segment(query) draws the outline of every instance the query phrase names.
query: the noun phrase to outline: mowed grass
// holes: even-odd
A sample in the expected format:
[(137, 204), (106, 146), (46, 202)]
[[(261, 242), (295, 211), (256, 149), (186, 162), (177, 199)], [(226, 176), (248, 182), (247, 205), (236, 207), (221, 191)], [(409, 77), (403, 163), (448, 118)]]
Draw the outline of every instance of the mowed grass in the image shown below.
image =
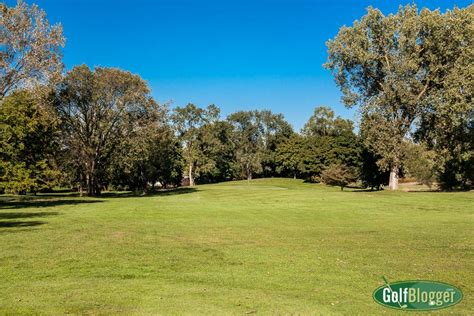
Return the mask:
[(176, 191), (141, 197), (116, 194), (97, 198), (81, 198), (70, 195), (45, 195), (23, 201), (10, 196), (0, 197), (0, 314), (243, 314), (389, 314), (395, 311), (379, 306), (372, 300), (372, 291), (383, 283), (381, 276), (385, 275), (391, 281), (413, 279), (437, 280), (454, 284), (464, 292), (464, 301), (441, 313), (474, 314), (474, 196), (473, 192), (455, 193), (415, 192), (368, 192), (353, 190), (341, 192), (338, 188), (286, 179), (263, 179), (198, 186), (195, 190), (183, 188)]

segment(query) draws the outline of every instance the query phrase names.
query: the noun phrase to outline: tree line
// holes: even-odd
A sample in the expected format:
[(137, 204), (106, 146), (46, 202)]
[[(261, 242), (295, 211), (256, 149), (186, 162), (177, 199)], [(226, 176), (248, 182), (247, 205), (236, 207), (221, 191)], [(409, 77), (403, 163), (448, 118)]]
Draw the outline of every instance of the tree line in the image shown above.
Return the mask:
[(86, 195), (98, 195), (105, 189), (148, 191), (158, 185), (163, 188), (179, 186), (185, 181), (188, 185), (258, 177), (291, 177), (343, 187), (356, 180), (363, 186), (378, 189), (387, 184), (396, 190), (399, 176), (410, 177), (426, 184), (437, 182), (445, 189), (469, 189), (474, 180), (474, 107), (472, 98), (474, 86), (474, 6), (445, 11), (418, 10), (415, 5), (402, 6), (397, 13), (386, 16), (371, 7), (366, 15), (349, 27), (342, 27), (336, 37), (328, 42), (328, 61), (324, 66), (332, 72), (348, 107), (357, 107), (360, 115), (357, 132), (353, 121), (339, 117), (327, 106), (318, 106), (301, 131), (295, 131), (282, 115), (268, 110), (238, 111), (223, 118), (217, 105), (210, 105), (204, 108), (191, 104), (171, 108), (154, 100), (146, 82), (137, 75), (115, 68), (76, 66), (63, 74), (62, 51), (65, 42), (60, 25), (49, 25), (44, 10), (20, 1), (13, 8), (0, 3), (0, 36), (2, 44), (0, 58), (0, 192), (20, 194), (50, 190), (55, 187), (71, 187)]

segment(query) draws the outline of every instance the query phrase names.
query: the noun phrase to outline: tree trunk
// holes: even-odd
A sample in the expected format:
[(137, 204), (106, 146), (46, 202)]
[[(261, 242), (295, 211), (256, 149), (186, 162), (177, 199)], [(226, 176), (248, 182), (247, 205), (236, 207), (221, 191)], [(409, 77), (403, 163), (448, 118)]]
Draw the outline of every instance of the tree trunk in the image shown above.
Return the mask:
[(87, 181), (87, 195), (89, 196), (93, 196), (95, 195), (95, 191), (94, 178), (89, 172), (86, 177)]
[(389, 185), (389, 190), (398, 190), (398, 169), (397, 167), (393, 167), (390, 172)]
[(89, 171), (86, 176), (86, 180), (87, 194), (89, 196), (99, 196), (101, 192), (101, 189), (98, 183), (96, 176), (94, 175), (94, 171)]
[(252, 178), (252, 174), (250, 166), (251, 165), (247, 162), (245, 166), (245, 170), (247, 178), (247, 180), (249, 183)]
[(102, 195), (101, 194), (102, 187), (99, 185), (100, 184), (96, 182), (98, 181), (94, 181), (95, 185), (94, 187), (95, 189), (95, 194), (93, 195), (98, 196)]
[(189, 165), (189, 175), (188, 173), (189, 181), (189, 186), (194, 186), (193, 169), (193, 165), (191, 162)]
[(86, 184), (86, 180), (85, 175), (82, 171), (80, 175), (80, 180), (79, 189), (80, 197), (83, 197), (84, 195), (84, 185)]

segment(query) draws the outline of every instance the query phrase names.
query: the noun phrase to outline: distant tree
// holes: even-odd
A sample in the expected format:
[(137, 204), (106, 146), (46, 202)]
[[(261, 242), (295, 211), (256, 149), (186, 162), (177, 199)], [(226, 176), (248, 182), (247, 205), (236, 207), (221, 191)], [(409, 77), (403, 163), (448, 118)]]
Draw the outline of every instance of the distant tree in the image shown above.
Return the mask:
[(16, 91), (5, 98), (0, 108), (0, 190), (22, 195), (27, 192), (37, 192), (41, 190), (52, 188), (58, 181), (60, 175), (54, 156), (57, 149), (57, 123), (51, 110), (44, 105), (39, 103), (29, 91)]
[(330, 185), (339, 186), (341, 189), (341, 191), (349, 184), (356, 181), (357, 177), (354, 170), (346, 166), (342, 165), (331, 165), (321, 173), (321, 178), (324, 183)]
[(324, 106), (320, 106), (315, 108), (313, 114), (308, 121), (304, 126), (302, 130), (303, 135), (310, 136), (327, 136), (331, 134), (334, 127), (334, 111), (330, 107)]
[(352, 167), (357, 167), (359, 163), (360, 147), (358, 136), (354, 134), (352, 121), (339, 117), (335, 117), (333, 110), (328, 107), (316, 107), (313, 115), (309, 119), (302, 131), (303, 139), (299, 146), (300, 150), (298, 154), (300, 160), (299, 165), (299, 174), (306, 179), (315, 179), (321, 177), (321, 172), (331, 165), (338, 164), (343, 164)]
[(331, 139), (331, 149), (330, 156), (333, 160), (330, 164), (336, 163), (345, 165), (349, 167), (358, 167), (360, 163), (361, 142), (357, 135), (353, 131), (353, 123), (349, 120), (338, 118), (337, 117), (334, 122), (334, 128), (331, 136), (328, 137)]
[(319, 179), (322, 171), (331, 164), (335, 162), (334, 152), (332, 151), (333, 143), (333, 138), (328, 136), (321, 137), (319, 136), (307, 136), (303, 138), (302, 149), (300, 155), (302, 160), (299, 166), (301, 176), (308, 180), (314, 181), (314, 179)]
[(200, 128), (207, 124), (218, 121), (220, 111), (218, 107), (214, 105), (210, 105), (205, 109), (199, 108), (193, 104), (189, 104), (184, 107), (178, 107), (174, 109), (171, 117), (178, 134), (178, 137), (182, 144), (182, 150), (183, 158), (185, 162), (190, 186), (194, 186), (196, 176), (201, 171), (209, 171), (214, 165), (214, 161), (204, 154), (201, 149)]
[(255, 115), (259, 118), (261, 135), (263, 143), (262, 154), (262, 166), (263, 176), (274, 176), (278, 174), (277, 169), (277, 161), (276, 154), (278, 146), (289, 139), (294, 133), (293, 129), (289, 123), (284, 118), (283, 114), (275, 114), (268, 110), (256, 111)]
[(153, 191), (158, 182), (164, 189), (171, 185), (176, 186), (180, 184), (182, 177), (182, 169), (181, 150), (179, 142), (174, 134), (174, 131), (160, 120), (150, 120), (150, 122), (128, 138), (114, 151), (108, 171), (110, 175), (111, 184), (115, 187), (139, 191), (146, 194), (150, 185)]
[(209, 164), (207, 169), (202, 169), (197, 180), (202, 183), (216, 182), (234, 179), (238, 177), (238, 169), (236, 157), (236, 148), (233, 129), (232, 125), (226, 121), (215, 121), (202, 126), (199, 130), (199, 141), (200, 151), (214, 163)]
[(108, 168), (109, 177), (113, 186), (142, 192), (143, 194), (147, 194), (150, 184), (153, 191), (158, 181), (161, 186), (165, 188), (171, 185), (179, 185), (182, 178), (182, 169), (181, 150), (179, 142), (172, 129), (168, 124), (168, 112), (166, 107), (155, 104), (150, 106), (145, 116), (141, 118), (140, 125), (137, 125), (134, 132), (120, 143), (112, 154), (111, 162)]
[(229, 115), (228, 120), (233, 126), (236, 140), (237, 152), (237, 157), (243, 177), (249, 180), (256, 174), (260, 174), (264, 176), (273, 176), (277, 175), (278, 164), (276, 155), (277, 147), (284, 142), (294, 133), (291, 125), (287, 122), (282, 114), (275, 114), (268, 110), (261, 111), (255, 110), (253, 111), (239, 111)]
[(304, 171), (304, 161), (305, 141), (304, 137), (300, 135), (295, 133), (291, 137), (287, 139), (283, 142), (279, 144), (276, 150), (276, 161), (278, 166), (277, 170), (279, 174), (285, 175), (289, 175), (296, 179), (299, 175), (300, 177)]
[(65, 40), (62, 33), (62, 29), (61, 25), (55, 25), (51, 26), (46, 18), (46, 13), (34, 5), (28, 6), (24, 1), (19, 1), (15, 7), (9, 7), (4, 3), (0, 3), (0, 101), (8, 94), (17, 88), (28, 87), (38, 83), (46, 83), (55, 79), (59, 79), (63, 66), (61, 60), (61, 49), (64, 45)]
[(75, 171), (75, 179), (79, 183), (82, 194), (82, 188), (87, 188), (87, 195), (99, 195), (102, 188), (107, 167), (115, 150), (144, 124), (156, 105), (150, 94), (148, 86), (140, 77), (118, 69), (110, 68), (97, 68), (93, 71), (86, 66), (77, 66), (67, 73), (64, 79), (58, 86), (56, 90), (55, 101), (56, 110), (61, 121), (62, 141), (62, 147), (67, 157), (66, 161), (72, 165), (71, 169)]
[(179, 141), (175, 136), (171, 129), (167, 129), (163, 132), (152, 142), (151, 154), (150, 159), (151, 173), (149, 182), (154, 186), (158, 181), (164, 189), (171, 185), (176, 186), (180, 185), (182, 178), (182, 162), (181, 149)]
[[(366, 139), (368, 145), (380, 157), (379, 166), (390, 171), (390, 179), (389, 188), (396, 189), (403, 156), (403, 141), (412, 130), (415, 122), (432, 109), (437, 113), (443, 103), (447, 109), (454, 99), (449, 96), (452, 90), (446, 89), (446, 84), (456, 90), (455, 96), (473, 95), (468, 91), (473, 84), (465, 69), (469, 64), (472, 41), (472, 18), (473, 6), (463, 9), (455, 9), (444, 14), (424, 8), (419, 14), (416, 5), (400, 7), (398, 13), (385, 16), (377, 9), (369, 8), (367, 15), (349, 27), (342, 27), (336, 37), (328, 42), (329, 55), (326, 67), (331, 69), (343, 93), (343, 101), (349, 107), (358, 105), (364, 114), (368, 115), (374, 125), (368, 132), (376, 134)], [(466, 113), (467, 104), (462, 101), (453, 113)]]
[(257, 111), (239, 111), (229, 115), (228, 120), (234, 127), (234, 133), (236, 141), (236, 152), (237, 160), (240, 166), (241, 173), (247, 180), (251, 180), (254, 174), (262, 171), (262, 160), (264, 145), (262, 135), (261, 124), (259, 115), (257, 115)]
[(413, 177), (420, 183), (431, 187), (436, 180), (436, 175), (438, 163), (436, 152), (433, 150), (428, 150), (424, 144), (416, 144), (409, 141), (406, 146), (406, 154), (404, 158), (403, 164), (403, 168), (405, 176)]

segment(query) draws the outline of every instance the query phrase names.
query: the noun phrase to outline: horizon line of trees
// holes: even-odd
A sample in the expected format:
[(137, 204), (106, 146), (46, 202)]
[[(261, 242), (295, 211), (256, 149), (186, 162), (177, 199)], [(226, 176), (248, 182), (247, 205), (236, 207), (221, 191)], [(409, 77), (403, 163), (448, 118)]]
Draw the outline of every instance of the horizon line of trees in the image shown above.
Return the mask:
[(191, 104), (170, 108), (155, 101), (146, 82), (137, 75), (115, 68), (76, 66), (63, 75), (61, 48), (65, 42), (60, 25), (49, 25), (44, 12), (36, 6), (19, 1), (15, 8), (0, 4), (0, 35), (3, 45), (0, 52), (0, 192), (19, 194), (49, 190), (58, 186), (75, 188), (83, 195), (98, 195), (105, 189), (148, 191), (158, 184), (162, 187), (179, 186), (185, 177), (189, 185), (259, 177), (292, 177), (344, 187), (357, 180), (365, 187), (376, 189), (388, 184), (390, 189), (397, 189), (399, 176), (411, 177), (427, 185), (438, 181), (443, 189), (470, 189), (474, 181), (474, 56), (474, 5), (441, 13), (424, 9), (419, 11), (415, 5), (402, 6), (397, 13), (385, 16), (377, 9), (369, 8), (367, 15), (350, 27), (342, 27), (336, 37), (328, 42), (328, 61), (325, 65), (333, 74), (343, 93), (343, 101), (349, 107), (357, 107), (361, 115), (358, 134), (354, 133), (354, 122), (337, 116), (328, 106), (318, 106), (300, 132), (296, 132), (283, 116), (267, 110), (237, 111), (222, 119), (219, 107), (212, 104), (204, 108)]

